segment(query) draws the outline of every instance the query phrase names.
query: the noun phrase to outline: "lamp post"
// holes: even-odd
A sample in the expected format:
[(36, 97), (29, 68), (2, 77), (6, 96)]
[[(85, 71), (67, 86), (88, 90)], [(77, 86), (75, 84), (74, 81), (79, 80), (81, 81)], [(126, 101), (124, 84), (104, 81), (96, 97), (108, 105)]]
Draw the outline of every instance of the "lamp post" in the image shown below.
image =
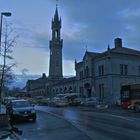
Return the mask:
[[(3, 12), (1, 13), (0, 26), (0, 57), (1, 57), (1, 45), (2, 31), (2, 24), (3, 16), (4, 16), (8, 17), (12, 15), (10, 12)], [(2, 100), (2, 84), (3, 80), (2, 82), (2, 77), (0, 73), (0, 103)], [(0, 113), (1, 111), (1, 102), (0, 104)], [(1, 59), (1, 58), (0, 58), (0, 59)]]
[(9, 12), (3, 12), (2, 11), (1, 16), (0, 29), (0, 52), (1, 50), (1, 43), (2, 31), (2, 22), (3, 16), (7, 16), (7, 17), (11, 16), (11, 13)]

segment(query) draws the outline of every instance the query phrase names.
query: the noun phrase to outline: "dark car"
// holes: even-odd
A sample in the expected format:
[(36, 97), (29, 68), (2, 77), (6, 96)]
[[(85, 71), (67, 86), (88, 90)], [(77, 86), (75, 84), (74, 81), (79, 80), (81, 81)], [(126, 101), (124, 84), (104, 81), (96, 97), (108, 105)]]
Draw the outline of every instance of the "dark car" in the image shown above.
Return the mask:
[(30, 120), (31, 119), (34, 121), (36, 121), (36, 112), (33, 105), (28, 101), (26, 100), (11, 100), (11, 101), (7, 106), (6, 108), (7, 112), (9, 115), (11, 119), (11, 120), (15, 121), (14, 120), (26, 119)]

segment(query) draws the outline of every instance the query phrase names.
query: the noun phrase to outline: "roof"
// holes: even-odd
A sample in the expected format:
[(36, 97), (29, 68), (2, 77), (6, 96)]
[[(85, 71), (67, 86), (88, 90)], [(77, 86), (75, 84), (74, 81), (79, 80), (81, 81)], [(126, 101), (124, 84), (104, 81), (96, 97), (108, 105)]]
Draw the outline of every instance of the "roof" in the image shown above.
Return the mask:
[(110, 49), (110, 52), (116, 53), (127, 54), (132, 55), (136, 55), (140, 56), (140, 51), (128, 48), (124, 47), (120, 48), (116, 48)]
[(95, 57), (99, 55), (100, 55), (100, 53), (94, 52), (90, 52), (86, 51), (85, 56), (86, 54), (91, 57)]
[(76, 63), (76, 66), (81, 67), (83, 64), (83, 62), (80, 62)]
[(44, 73), (42, 76), (42, 77), (39, 78), (35, 80), (28, 80), (28, 82), (33, 84), (36, 83), (34, 84), (39, 83), (45, 83), (49, 80), (48, 79)]
[(76, 81), (76, 76), (68, 78), (65, 78), (62, 80), (58, 82), (51, 85), (52, 86), (60, 85), (72, 82)]
[(99, 55), (100, 55), (100, 53), (94, 52), (92, 52), (86, 51), (84, 55), (83, 60), (84, 60), (86, 56), (93, 58)]

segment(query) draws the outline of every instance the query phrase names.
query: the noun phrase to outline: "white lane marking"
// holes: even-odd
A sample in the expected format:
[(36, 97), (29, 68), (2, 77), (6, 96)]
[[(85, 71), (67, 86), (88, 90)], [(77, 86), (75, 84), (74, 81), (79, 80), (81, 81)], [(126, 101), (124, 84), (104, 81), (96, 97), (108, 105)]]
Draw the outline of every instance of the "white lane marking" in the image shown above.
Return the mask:
[[(129, 121), (136, 121), (134, 119), (136, 118), (132, 118), (128, 117), (130, 118), (126, 117), (128, 118), (122, 116), (116, 115), (105, 113), (97, 113), (96, 111), (96, 114), (99, 114), (103, 116), (106, 115), (106, 116), (110, 116), (122, 119)], [(95, 112), (94, 111), (94, 113), (95, 113)]]
[(114, 115), (111, 114), (111, 116), (123, 119), (129, 121), (135, 121), (132, 119), (130, 119), (122, 116)]

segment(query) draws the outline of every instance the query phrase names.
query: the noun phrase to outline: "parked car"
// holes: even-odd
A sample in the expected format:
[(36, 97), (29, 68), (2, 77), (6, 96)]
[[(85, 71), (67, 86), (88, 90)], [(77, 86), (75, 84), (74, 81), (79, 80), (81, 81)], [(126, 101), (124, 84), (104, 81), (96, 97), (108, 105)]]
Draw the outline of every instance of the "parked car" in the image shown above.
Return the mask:
[(63, 97), (66, 98), (68, 102), (69, 105), (80, 105), (81, 101), (80, 94), (78, 93), (67, 93), (66, 96)]
[(3, 104), (6, 105), (9, 103), (10, 103), (11, 100), (16, 100), (18, 98), (14, 97), (4, 97), (2, 101)]
[(48, 105), (48, 104), (50, 100), (50, 98), (45, 97), (39, 101), (39, 105)]
[(134, 105), (134, 109), (136, 112), (140, 112), (140, 102), (136, 102)]
[(29, 101), (22, 99), (20, 100), (11, 100), (10, 103), (8, 103), (6, 107), (6, 111), (9, 115), (11, 119), (11, 120), (15, 121), (13, 120), (26, 119), (30, 119), (28, 120), (33, 119), (31, 120), (36, 121), (36, 112), (34, 107)]
[(80, 97), (76, 97), (76, 99), (75, 97), (72, 103), (72, 105), (79, 106), (77, 105), (81, 105), (81, 104), (85, 99)]
[(68, 101), (64, 98), (58, 98), (55, 102), (55, 106), (57, 107), (61, 107), (68, 106)]
[(43, 96), (35, 96), (32, 101), (33, 104), (35, 104), (39, 105), (43, 98)]
[(88, 106), (94, 106), (98, 103), (96, 98), (94, 97), (87, 97), (89, 98), (84, 98), (86, 99), (82, 101), (81, 104), (81, 105)]
[(133, 106), (132, 104), (128, 106), (128, 109), (133, 110), (137, 112), (140, 112), (140, 102), (136, 102)]
[(66, 98), (62, 97), (63, 98), (58, 97), (54, 97), (50, 100), (49, 105), (52, 106), (61, 107), (68, 106), (68, 102)]

